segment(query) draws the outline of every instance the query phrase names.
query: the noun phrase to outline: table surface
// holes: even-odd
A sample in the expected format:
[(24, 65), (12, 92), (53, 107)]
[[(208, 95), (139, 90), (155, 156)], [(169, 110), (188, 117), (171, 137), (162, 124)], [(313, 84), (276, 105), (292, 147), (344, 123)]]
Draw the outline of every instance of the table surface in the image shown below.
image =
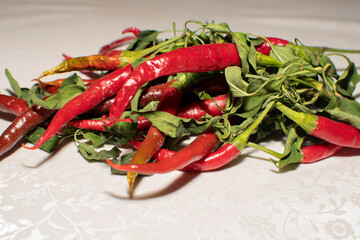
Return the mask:
[[(78, 154), (74, 143), (69, 141), (51, 155), (44, 152), (27, 150), (18, 145), (0, 160), (0, 239), (195, 239), (360, 239), (360, 180), (359, 149), (345, 149), (329, 159), (310, 165), (297, 165), (280, 172), (268, 161), (268, 157), (256, 151), (246, 150), (230, 165), (218, 171), (200, 174), (179, 172), (142, 178), (131, 198), (125, 177), (111, 174), (108, 165), (101, 163), (89, 163)], [(66, 0), (62, 1), (48, 0), (1, 0), (0, 5), (0, 70), (8, 69), (23, 87), (30, 87), (40, 73), (61, 61), (63, 53), (78, 56), (93, 54), (104, 44), (119, 38), (123, 29), (132, 26), (142, 29), (171, 29), (174, 21), (180, 29), (187, 20), (227, 22), (233, 31), (255, 33), (265, 36), (275, 36), (292, 40), (297, 37), (305, 44), (358, 49), (360, 36), (360, 1), (355, 0), (349, 1), (324, 0), (318, 1), (258, 1), (229, 0), (215, 1), (164, 1)], [(12, 118), (1, 114), (0, 128), (2, 132), (10, 123)], [(4, 73), (1, 78), (1, 92), (6, 93), (10, 88)], [(349, 55), (350, 59), (360, 64), (359, 55)], [(340, 58), (335, 60), (342, 68), (346, 65)], [(267, 144), (282, 148), (274, 141)]]

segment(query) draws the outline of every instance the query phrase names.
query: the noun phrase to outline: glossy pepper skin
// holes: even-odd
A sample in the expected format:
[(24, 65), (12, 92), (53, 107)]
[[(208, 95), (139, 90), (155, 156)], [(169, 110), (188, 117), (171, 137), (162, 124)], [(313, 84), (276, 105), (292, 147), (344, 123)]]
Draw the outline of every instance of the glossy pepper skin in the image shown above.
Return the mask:
[(27, 102), (24, 100), (13, 96), (3, 95), (5, 94), (0, 94), (0, 111), (12, 114), (16, 116), (18, 116), (28, 109), (29, 108)]
[(323, 159), (325, 159), (333, 155), (343, 148), (342, 146), (337, 145), (327, 142), (323, 142), (323, 143), (307, 146), (301, 149), (302, 158), (301, 162), (304, 163), (313, 163)]
[(155, 174), (166, 173), (183, 168), (191, 163), (199, 160), (207, 155), (214, 149), (218, 142), (217, 136), (211, 132), (201, 134), (186, 147), (177, 152), (166, 161), (161, 162), (157, 162), (145, 164), (140, 164), (118, 165), (113, 163), (109, 160), (107, 160), (108, 164), (112, 167), (118, 170), (123, 171), (132, 171), (144, 174)]
[(240, 65), (240, 59), (235, 44), (229, 43), (225, 43), (223, 44), (209, 44), (190, 47), (177, 49), (157, 56), (139, 65), (131, 74), (119, 91), (117, 95), (114, 103), (110, 111), (107, 125), (112, 125), (120, 118), (127, 106), (137, 91), (142, 85), (159, 77), (184, 72), (190, 72), (194, 73), (201, 72), (215, 71), (224, 69), (229, 66)]
[(359, 130), (351, 125), (342, 122), (338, 122), (325, 117), (319, 116), (315, 116), (317, 117), (316, 124), (316, 128), (309, 133), (314, 136), (334, 144), (336, 145), (353, 148), (360, 148), (360, 134)]
[(67, 103), (59, 110), (57, 112), (47, 128), (45, 132), (34, 146), (28, 149), (37, 149), (45, 142), (57, 133), (66, 123), (74, 118), (80, 114), (84, 113), (91, 109), (95, 107), (101, 102), (105, 99), (115, 95), (129, 75), (132, 71), (132, 67), (130, 64), (105, 76), (94, 83), (84, 92), (71, 100)]
[[(198, 161), (192, 163), (179, 170), (185, 171), (204, 172), (209, 171), (216, 170), (224, 166), (230, 162), (238, 156), (240, 152), (234, 145), (230, 144), (224, 144), (221, 148), (209, 154), (205, 157)], [(301, 158), (301, 163), (313, 163), (327, 158), (332, 156), (344, 147), (326, 142), (321, 143), (304, 147), (301, 150), (302, 160)], [(165, 161), (173, 155), (175, 154), (175, 151), (168, 150), (163, 148), (154, 154), (153, 159), (156, 159), (157, 162)], [(140, 145), (140, 142), (133, 141), (129, 143), (136, 148)]]
[[(241, 151), (233, 145), (229, 143), (225, 144), (217, 150), (208, 154), (208, 155), (197, 161), (191, 163), (178, 170), (187, 171), (200, 172), (204, 172), (218, 169), (224, 166), (230, 162), (238, 156)], [(154, 154), (153, 158), (158, 162), (166, 161), (177, 152), (166, 149), (161, 149)], [(132, 142), (131, 145), (138, 147), (140, 143)]]
[(278, 102), (276, 107), (281, 111), (290, 119), (296, 123), (302, 128), (309, 134), (333, 144), (340, 146), (354, 148), (360, 148), (360, 131), (355, 127), (351, 125), (341, 122), (336, 121), (325, 117), (302, 112), (298, 112), (288, 107), (283, 104)]
[[(214, 97), (215, 103), (211, 100), (197, 101), (193, 103), (190, 103), (186, 105), (180, 106), (178, 111), (177, 116), (184, 118), (191, 119), (191, 118), (195, 119), (199, 119), (207, 114), (214, 116), (218, 116), (222, 114), (222, 110), (217, 107), (223, 108), (224, 109), (226, 105), (228, 94), (224, 94), (219, 96)], [(105, 131), (104, 122), (101, 120), (83, 119), (78, 120), (73, 120), (68, 123), (68, 126), (76, 128), (89, 129), (97, 131)], [(138, 131), (147, 129), (151, 126), (151, 122), (144, 117), (140, 116), (137, 121), (138, 126), (137, 127)], [(131, 118), (126, 118), (118, 121), (123, 121), (132, 122)]]
[(279, 46), (285, 46), (289, 45), (290, 42), (286, 40), (278, 38), (272, 37), (268, 37), (267, 39), (268, 41), (265, 40), (262, 44), (255, 46), (256, 51), (257, 51), (265, 55), (269, 55), (271, 51), (271, 46), (269, 43), (269, 42), (274, 45)]
[[(144, 140), (131, 160), (130, 164), (144, 164), (148, 162), (152, 157), (162, 146), (164, 142), (165, 138), (165, 133), (161, 132), (155, 126), (151, 126)], [(164, 92), (160, 99), (159, 104), (156, 111), (163, 111), (174, 115), (176, 114), (181, 103), (182, 93), (180, 89), (171, 85)], [(138, 174), (137, 172), (131, 172), (131, 171), (127, 173), (127, 177), (129, 184), (129, 190), (132, 191), (135, 179)]]
[(0, 156), (11, 149), (17, 142), (25, 136), (28, 132), (36, 127), (43, 122), (50, 118), (55, 112), (55, 110), (51, 110), (45, 109), (37, 105), (29, 108), (17, 117), (8, 128), (4, 131), (0, 137)]

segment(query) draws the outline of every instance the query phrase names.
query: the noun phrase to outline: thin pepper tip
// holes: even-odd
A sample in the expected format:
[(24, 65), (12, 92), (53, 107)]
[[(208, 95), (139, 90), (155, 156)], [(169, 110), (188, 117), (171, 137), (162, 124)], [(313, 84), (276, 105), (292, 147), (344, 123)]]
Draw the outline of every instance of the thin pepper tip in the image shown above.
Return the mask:
[(136, 177), (139, 174), (135, 172), (128, 172), (127, 174), (127, 178), (129, 186), (129, 191), (132, 192), (133, 190)]
[(39, 146), (35, 145), (31, 147), (28, 146), (23, 143), (22, 146), (23, 147), (26, 149), (31, 150), (35, 150), (39, 148)]

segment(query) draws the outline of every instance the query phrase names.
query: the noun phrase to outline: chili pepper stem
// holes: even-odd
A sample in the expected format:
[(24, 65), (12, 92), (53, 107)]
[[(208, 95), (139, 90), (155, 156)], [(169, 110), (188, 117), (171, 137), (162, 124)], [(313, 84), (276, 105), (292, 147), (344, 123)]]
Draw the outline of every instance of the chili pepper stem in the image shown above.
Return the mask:
[[(157, 51), (165, 47), (170, 44), (175, 42), (180, 39), (184, 37), (184, 35), (179, 35), (168, 40), (160, 43), (151, 47), (140, 50), (136, 52), (131, 52), (132, 53), (132, 58), (128, 59), (131, 61), (122, 61), (120, 58), (120, 62), (121, 66), (124, 66), (131, 63), (137, 59), (139, 59)], [(130, 52), (131, 51), (124, 51), (126, 52)]]
[(312, 51), (316, 51), (320, 53), (328, 52), (339, 53), (357, 54), (359, 54), (360, 53), (360, 49), (343, 49), (327, 47), (322, 47), (310, 46), (306, 46)]
[(269, 104), (266, 107), (263, 111), (253, 123), (243, 132), (232, 141), (232, 144), (238, 149), (244, 149), (246, 146), (249, 138), (253, 131), (259, 126), (262, 121), (267, 115), (271, 109), (272, 109), (275, 104), (275, 102), (274, 101)]
[(313, 115), (302, 112), (298, 112), (290, 108), (279, 102), (276, 103), (276, 108), (286, 115), (289, 118), (295, 122), (302, 128), (307, 132), (310, 133), (316, 128), (317, 117)]
[(248, 142), (247, 145), (247, 146), (266, 153), (274, 157), (279, 159), (281, 158), (283, 154), (280, 153), (265, 147), (258, 144), (252, 142)]
[(48, 70), (43, 72), (38, 78), (39, 79), (50, 75), (72, 71), (79, 70), (89, 69), (90, 70), (114, 70), (118, 68), (123, 67), (134, 62), (135, 60), (140, 59), (152, 53), (157, 51), (178, 40), (184, 36), (180, 35), (170, 39), (161, 43), (145, 49), (134, 52), (135, 51), (122, 51), (120, 55), (109, 56), (99, 55), (95, 55), (85, 56), (74, 58), (68, 59), (64, 61), (60, 64)]
[(265, 66), (268, 66), (279, 67), (283, 66), (283, 62), (281, 62), (281, 61), (271, 57), (257, 52), (256, 55), (256, 59), (258, 64)]

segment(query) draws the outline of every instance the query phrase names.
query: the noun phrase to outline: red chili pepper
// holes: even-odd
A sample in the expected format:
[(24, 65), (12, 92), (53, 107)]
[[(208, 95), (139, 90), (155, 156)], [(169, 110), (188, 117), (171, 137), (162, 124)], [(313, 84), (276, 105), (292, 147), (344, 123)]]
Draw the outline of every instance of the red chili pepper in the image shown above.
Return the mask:
[[(58, 91), (58, 90), (62, 85), (66, 78), (62, 79), (59, 79), (47, 82), (44, 82), (39, 79), (34, 79), (34, 81), (37, 81), (40, 87), (44, 90), (50, 93), (54, 93)], [(88, 87), (96, 81), (99, 79), (83, 79), (84, 87), (86, 88)]]
[(16, 118), (8, 128), (4, 131), (0, 137), (0, 156), (9, 150), (27, 133), (52, 116), (55, 112), (55, 110), (51, 110), (45, 109), (37, 105), (34, 106), (26, 110)]
[[(193, 118), (197, 119), (204, 115), (206, 112), (214, 117), (219, 110), (214, 103), (210, 100), (205, 100), (203, 103), (199, 102), (193, 104), (193, 108), (187, 105), (180, 107), (181, 117), (188, 118)], [(138, 106), (141, 108), (145, 107), (148, 104), (153, 101), (159, 101), (164, 92), (175, 80), (173, 80), (168, 82), (148, 87), (142, 93), (139, 99)], [(201, 81), (201, 83), (194, 86), (191, 90), (196, 89), (201, 89), (210, 94), (221, 94), (228, 91), (228, 86), (225, 81), (221, 78), (214, 78), (205, 81)], [(95, 113), (102, 113), (109, 112), (112, 105), (116, 97), (110, 97), (112, 98), (106, 99), (97, 106), (88, 112)], [(214, 97), (215, 102), (225, 108), (226, 101), (227, 95), (221, 95), (223, 96)], [(192, 98), (193, 92), (186, 89), (184, 92), (184, 97), (187, 100)], [(199, 113), (198, 117), (193, 116), (194, 113)], [(186, 111), (191, 111), (187, 114)], [(130, 104), (126, 107), (129, 108)], [(203, 82), (207, 82), (204, 85)]]
[[(197, 161), (193, 162), (186, 166), (178, 170), (187, 171), (193, 171), (202, 172), (214, 170), (219, 168), (225, 165), (231, 161), (239, 155), (240, 150), (236, 148), (233, 144), (228, 143), (219, 148), (218, 150), (210, 153), (201, 159)], [(161, 162), (166, 161), (177, 152), (162, 148), (154, 154), (153, 159), (156, 159), (157, 162)], [(131, 141), (130, 144), (136, 148), (139, 146), (139, 142), (135, 141)]]
[(72, 71), (85, 70), (114, 70), (132, 63), (136, 60), (146, 56), (181, 38), (183, 36), (179, 36), (170, 39), (148, 48), (137, 51), (127, 51), (129, 50), (120, 51), (118, 55), (114, 54), (106, 56), (104, 55), (95, 55), (85, 56), (74, 58), (68, 59), (64, 61), (60, 64), (48, 70), (43, 72), (39, 77), (39, 79), (52, 74), (61, 73)]
[(264, 42), (259, 45), (255, 46), (256, 51), (257, 51), (265, 55), (269, 55), (272, 49), (270, 44), (269, 43), (269, 42), (274, 45), (279, 46), (286, 46), (290, 44), (290, 42), (286, 40), (278, 38), (272, 37), (267, 37), (269, 38), (265, 38), (269, 41), (264, 40)]
[[(93, 130), (96, 131), (105, 131), (104, 123), (103, 120), (102, 120), (82, 119), (80, 120), (73, 120), (68, 122), (67, 126), (76, 128)], [(139, 131), (147, 129), (151, 126), (151, 122), (146, 119), (147, 118), (140, 116), (137, 120), (137, 131)], [(125, 118), (127, 119), (121, 119), (118, 121), (129, 122), (134, 122), (129, 118)]]
[(199, 160), (208, 154), (214, 149), (218, 142), (217, 136), (213, 132), (208, 132), (200, 135), (186, 147), (177, 152), (170, 158), (167, 161), (143, 164), (118, 165), (108, 160), (107, 161), (110, 166), (116, 169), (123, 171), (132, 171), (145, 174), (164, 173), (180, 169), (186, 166), (191, 163)]
[(224, 113), (222, 111), (226, 106), (228, 94), (223, 94), (223, 95), (217, 96), (213, 98), (214, 101), (207, 99), (203, 101), (199, 101), (182, 106), (180, 106), (177, 116), (184, 118), (190, 118), (199, 119), (205, 115), (206, 113), (212, 116), (218, 116)]
[(92, 56), (87, 56), (72, 58), (64, 61), (59, 65), (44, 72), (40, 75), (39, 79), (52, 74), (57, 73), (61, 73), (70, 71), (85, 70), (114, 70), (119, 68), (120, 64), (119, 56), (115, 55), (111, 56), (97, 55), (90, 55)]
[[(239, 154), (239, 150), (235, 148), (233, 144), (225, 144), (218, 150), (209, 154), (201, 160), (194, 162), (179, 170), (186, 171), (194, 171), (201, 172), (215, 170), (226, 165)], [(327, 158), (333, 155), (344, 147), (340, 146), (326, 142), (323, 143), (307, 146), (301, 149), (302, 158), (300, 163), (313, 163)], [(168, 150), (163, 148), (154, 154), (153, 158), (158, 162), (166, 161), (170, 157), (175, 154), (175, 151)], [(136, 148), (142, 143), (136, 141), (132, 141), (128, 143)]]
[(351, 125), (341, 122), (335, 121), (331, 119), (324, 117), (301, 112), (297, 112), (292, 109), (287, 107), (281, 103), (277, 103), (277, 108), (281, 111), (288, 117), (296, 123), (307, 132), (311, 135), (319, 138), (336, 145), (347, 147), (356, 148), (360, 148), (360, 133), (358, 129)]
[(140, 108), (145, 106), (152, 101), (159, 101), (161, 97), (169, 86), (177, 80), (173, 80), (162, 84), (155, 85), (145, 89), (142, 93), (138, 103), (138, 105)]
[(307, 146), (301, 149), (302, 159), (301, 163), (313, 163), (318, 161), (329, 157), (334, 155), (336, 153), (344, 147), (327, 142), (323, 142), (323, 143)]
[[(198, 119), (205, 115), (206, 113), (212, 116), (218, 116), (222, 114), (222, 112), (217, 106), (217, 105), (221, 108), (225, 108), (227, 100), (227, 94), (225, 94), (212, 98), (216, 101), (214, 102), (210, 100), (199, 101), (182, 106), (180, 106), (178, 111), (177, 116), (184, 118), (191, 119), (191, 118)], [(70, 127), (94, 130), (97, 131), (105, 131), (104, 124), (103, 120), (96, 120), (82, 119), (80, 120), (73, 120), (68, 123), (69, 128)], [(138, 131), (147, 129), (151, 126), (151, 122), (146, 119), (146, 118), (142, 116), (138, 118), (137, 123), (138, 124), (137, 129)], [(131, 122), (131, 119), (122, 119), (119, 121), (127, 121)]]
[(1, 111), (12, 114), (16, 116), (18, 116), (28, 109), (29, 108), (27, 102), (24, 100), (16, 97), (0, 94), (0, 111)]
[(131, 36), (130, 36), (119, 39), (112, 42), (102, 47), (101, 48), (99, 52), (100, 55), (111, 55), (109, 54), (113, 51), (112, 50), (130, 41), (134, 40), (135, 37), (137, 37), (140, 32), (141, 31), (137, 28), (132, 27), (124, 30), (123, 30), (122, 34), (131, 33), (135, 36)]
[(108, 124), (110, 125), (114, 123), (119, 119), (136, 92), (140, 87), (142, 85), (159, 77), (167, 75), (171, 75), (182, 72), (204, 72), (221, 70), (233, 65), (240, 65), (240, 59), (235, 44), (229, 43), (225, 43), (223, 44), (209, 44), (183, 48), (179, 49), (159, 55), (139, 65), (129, 77), (119, 91), (109, 114)]
[(115, 95), (118, 90), (121, 86), (132, 70), (132, 65), (126, 65), (128, 66), (119, 69), (105, 76), (97, 81), (93, 84), (84, 92), (71, 100), (67, 103), (59, 110), (58, 110), (45, 132), (34, 146), (28, 149), (38, 149), (40, 146), (57, 133), (57, 131), (63, 127), (66, 123), (80, 114), (84, 113), (98, 105), (101, 101), (114, 95)]
[[(165, 134), (160, 131), (155, 127), (151, 126), (144, 140), (131, 160), (130, 164), (144, 164), (149, 161), (152, 157), (162, 146), (164, 142), (165, 138)], [(161, 97), (156, 111), (162, 111), (167, 112), (173, 115), (175, 115), (180, 105), (182, 97), (182, 93), (180, 89), (172, 85), (178, 83), (175, 81), (171, 86), (166, 89), (164, 93)], [(127, 174), (127, 178), (129, 183), (129, 190), (132, 191), (135, 180), (138, 173), (129, 171)]]
[[(90, 78), (96, 79), (100, 78), (101, 75), (100, 74), (93, 71), (87, 70), (79, 70), (79, 72), (89, 77)], [(66, 60), (72, 59), (73, 58), (65, 54), (63, 54), (63, 56), (65, 59)]]
[[(188, 146), (176, 153), (166, 161), (144, 164), (116, 164), (107, 159), (107, 161), (110, 166), (121, 171), (132, 171), (144, 174), (166, 173), (175, 170), (183, 169), (190, 164), (196, 162), (209, 154), (215, 146), (218, 140), (215, 134), (212, 135), (213, 139), (216, 143), (205, 140), (207, 139), (203, 139), (193, 146)], [(252, 124), (232, 141), (224, 145), (218, 150), (212, 153), (211, 154), (211, 161), (207, 161), (208, 169), (214, 168), (220, 164), (224, 165), (234, 159), (245, 147), (249, 138), (253, 132), (267, 115), (274, 105), (274, 101), (273, 103), (268, 104), (264, 110)], [(205, 148), (207, 152), (206, 154), (200, 156), (198, 152)], [(194, 156), (191, 156), (191, 153), (188, 153), (189, 149), (194, 152), (194, 155), (198, 158), (194, 161)], [(183, 149), (188, 154), (180, 154)], [(199, 139), (198, 136), (195, 141)], [(198, 149), (195, 149), (195, 145)], [(193, 169), (196, 169), (195, 165)]]

